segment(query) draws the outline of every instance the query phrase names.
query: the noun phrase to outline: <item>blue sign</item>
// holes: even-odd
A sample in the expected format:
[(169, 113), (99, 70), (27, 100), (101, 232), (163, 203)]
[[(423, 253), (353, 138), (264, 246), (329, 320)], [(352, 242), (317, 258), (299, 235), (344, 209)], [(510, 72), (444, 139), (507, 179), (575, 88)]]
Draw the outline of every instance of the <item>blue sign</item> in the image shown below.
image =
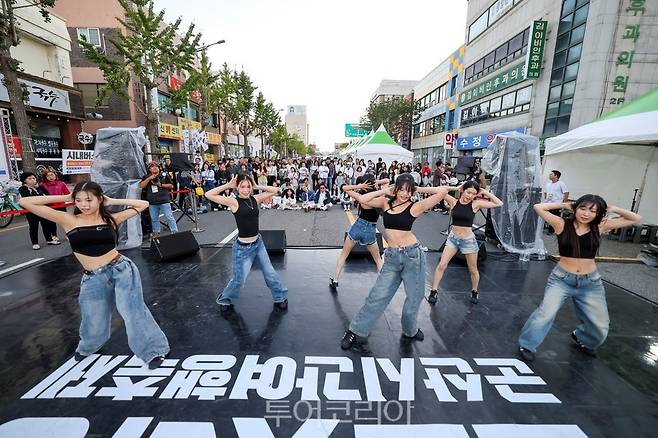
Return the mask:
[(476, 150), (480, 149), (484, 149), (488, 148), (493, 141), (496, 135), (505, 132), (514, 132), (525, 133), (525, 128), (514, 128), (516, 129), (511, 129), (494, 133), (485, 134), (473, 136), (461, 137), (457, 138), (457, 145), (456, 149), (460, 151)]

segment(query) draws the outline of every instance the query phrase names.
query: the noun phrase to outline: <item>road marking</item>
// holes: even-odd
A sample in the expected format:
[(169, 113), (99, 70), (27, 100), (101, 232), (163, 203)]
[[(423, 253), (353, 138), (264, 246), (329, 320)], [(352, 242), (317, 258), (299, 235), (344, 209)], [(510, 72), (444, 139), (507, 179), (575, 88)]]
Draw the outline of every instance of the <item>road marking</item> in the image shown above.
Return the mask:
[(223, 245), (227, 243), (233, 239), (238, 233), (238, 229), (237, 228), (234, 230), (221, 241), (220, 241), (218, 245)]
[(45, 259), (43, 258), (36, 258), (29, 261), (7, 268), (3, 270), (0, 270), (0, 276), (7, 274), (11, 272), (28, 266), (39, 262)]
[[(353, 225), (356, 220), (351, 210), (346, 210), (345, 212), (347, 216), (350, 226)], [(388, 248), (388, 244), (385, 238), (382, 235), (382, 243), (384, 248)], [(380, 233), (378, 229), (376, 229), (376, 233)]]
[(20, 225), (13, 227), (4, 229), (0, 229), (0, 233), (3, 232), (13, 231), (14, 230), (27, 227), (30, 225), (28, 224), (23, 224), (25, 225)]

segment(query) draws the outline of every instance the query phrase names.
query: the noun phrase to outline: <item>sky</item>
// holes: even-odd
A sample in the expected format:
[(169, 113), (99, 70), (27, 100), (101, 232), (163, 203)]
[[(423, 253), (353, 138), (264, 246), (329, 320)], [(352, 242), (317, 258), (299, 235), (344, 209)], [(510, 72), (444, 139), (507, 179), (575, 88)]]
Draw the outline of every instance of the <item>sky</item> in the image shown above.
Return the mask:
[(358, 123), (369, 105), (369, 100), (382, 79), (420, 80), (464, 42), (467, 0), (228, 0), (155, 0), (156, 9), (165, 9), (165, 18), (171, 22), (180, 17), (183, 21), (182, 32), (192, 21), (202, 36), (204, 45), (224, 38), (226, 43), (209, 48), (208, 53), (214, 68), (219, 69), (225, 61), (233, 69), (244, 69), (264, 96), (282, 111), (287, 105), (306, 105), (311, 143), (315, 143), (321, 151), (332, 151), (335, 143), (349, 140), (344, 137), (344, 123)]

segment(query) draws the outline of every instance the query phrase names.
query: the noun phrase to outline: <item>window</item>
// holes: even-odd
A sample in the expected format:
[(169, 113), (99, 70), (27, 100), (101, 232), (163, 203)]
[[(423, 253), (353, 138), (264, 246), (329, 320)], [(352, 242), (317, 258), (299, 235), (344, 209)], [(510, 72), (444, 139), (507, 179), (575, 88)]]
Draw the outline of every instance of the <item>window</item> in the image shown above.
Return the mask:
[(523, 45), (523, 35), (519, 34), (509, 41), (509, 45), (508, 52), (511, 54), (521, 49)]
[(566, 99), (560, 103), (559, 110), (559, 115), (568, 115), (570, 114), (572, 109), (573, 99)]
[(466, 68), (464, 78), (464, 85), (480, 78), (502, 66), (520, 57), (526, 53), (530, 29), (526, 29), (513, 37), (513, 38), (499, 46), (496, 50), (490, 52), (470, 66)]
[(564, 84), (562, 90), (562, 98), (574, 96), (575, 88), (576, 81), (575, 80)]
[(576, 78), (579, 66), (579, 62), (576, 62), (566, 67), (564, 76), (564, 80), (567, 81), (572, 80)]
[(567, 48), (569, 44), (570, 33), (565, 33), (557, 38), (555, 50), (557, 51), (561, 51)]
[(494, 23), (508, 11), (521, 1), (519, 0), (496, 0), (469, 26), (468, 37), (468, 43), (469, 43), (485, 31), (488, 27)]
[[(105, 84), (89, 84), (79, 83), (75, 85), (82, 93), (83, 103), (86, 108), (94, 108), (98, 107), (96, 103), (97, 99), (100, 95), (101, 90)], [(106, 97), (101, 104), (100, 107), (107, 107), (108, 103), (109, 97)]]
[(577, 10), (574, 15), (573, 26), (577, 26), (585, 22), (587, 18), (588, 12), (588, 5), (585, 6)]
[(555, 103), (550, 103), (547, 108), (546, 117), (553, 117), (558, 115), (559, 103), (560, 102), (553, 102)]
[(438, 92), (439, 97), (438, 98), (439, 103), (447, 98), (447, 87), (448, 83), (447, 82), (445, 83), (439, 87)]
[(494, 118), (503, 117), (529, 111), (530, 107), (530, 101), (532, 90), (532, 85), (507, 93), (501, 97), (497, 97), (488, 101), (477, 104), (461, 110), (461, 126), (463, 127)]
[(491, 68), (493, 68), (495, 60), (495, 52), (490, 52), (484, 59), (484, 69), (489, 72)]
[(582, 41), (584, 36), (585, 29), (585, 25), (584, 24), (574, 29), (571, 33), (571, 37), (570, 44), (576, 44)]
[(455, 110), (450, 110), (448, 118), (448, 130), (452, 130), (454, 127), (455, 123)]
[(495, 59), (496, 63), (500, 63), (501, 61), (505, 61), (506, 58), (508, 53), (508, 44), (507, 42), (502, 45), (496, 49), (495, 54)]
[(99, 48), (103, 47), (102, 46), (101, 41), (100, 32), (98, 28), (77, 28), (78, 39), (83, 40), (90, 43)]
[(529, 103), (531, 99), (531, 94), (532, 88), (533, 87), (529, 86), (516, 91), (516, 105), (525, 104), (525, 103)]
[(490, 101), (490, 112), (496, 112), (500, 111), (502, 99), (501, 96)]
[(469, 43), (487, 29), (488, 21), (488, 11), (486, 11), (469, 26), (468, 39)]
[(453, 76), (451, 79), (450, 91), (450, 95), (451, 97), (455, 95), (456, 91), (457, 83), (457, 76)]
[(475, 63), (474, 66), (474, 76), (478, 77), (478, 75), (480, 75), (483, 69), (484, 61), (484, 59), (481, 59)]
[(571, 47), (569, 50), (566, 62), (570, 63), (574, 61), (579, 60), (582, 48), (582, 44), (578, 44), (578, 45)]
[(515, 99), (515, 95), (514, 93), (510, 93), (505, 95), (504, 95), (502, 99), (502, 109), (508, 109), (514, 107)]

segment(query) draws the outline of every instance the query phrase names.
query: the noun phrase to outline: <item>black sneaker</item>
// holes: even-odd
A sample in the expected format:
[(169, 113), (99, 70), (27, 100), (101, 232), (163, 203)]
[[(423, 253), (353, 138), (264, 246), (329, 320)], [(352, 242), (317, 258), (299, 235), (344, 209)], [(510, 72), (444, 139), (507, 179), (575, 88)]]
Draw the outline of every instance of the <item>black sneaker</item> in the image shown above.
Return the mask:
[(228, 312), (232, 310), (233, 310), (233, 304), (221, 304), (220, 302), (219, 306), (220, 308), (220, 312), (225, 313), (223, 312)]
[(438, 290), (437, 290), (433, 289), (435, 290), (431, 290), (428, 299), (427, 297), (427, 301), (431, 304), (436, 304), (438, 300)]
[(471, 291), (471, 296), (470, 301), (471, 303), (476, 304), (478, 303), (478, 292), (474, 290)]
[(587, 347), (579, 341), (575, 333), (575, 331), (573, 331), (570, 336), (575, 345), (583, 352), (587, 355), (592, 357), (596, 357), (596, 351), (592, 349)]
[(148, 368), (151, 369), (156, 369), (160, 367), (165, 359), (165, 357), (163, 356), (157, 356), (151, 360), (148, 365)]
[(347, 350), (351, 348), (357, 341), (358, 336), (354, 333), (349, 330), (347, 330), (344, 335), (341, 341), (341, 347), (343, 350)]
[(283, 301), (274, 303), (274, 307), (280, 310), (287, 310), (288, 308), (288, 300), (286, 299)]
[(418, 330), (414, 336), (408, 336), (403, 333), (403, 338), (407, 340), (423, 341), (424, 339), (424, 334), (419, 328)]
[(518, 354), (523, 361), (526, 362), (530, 362), (534, 361), (535, 357), (535, 353), (529, 350), (522, 347), (519, 347)]
[(335, 289), (337, 288), (339, 283), (332, 278), (330, 278), (329, 288)]
[(85, 356), (77, 352), (75, 352), (74, 355), (74, 360), (77, 362), (79, 362), (85, 359), (88, 356)]

